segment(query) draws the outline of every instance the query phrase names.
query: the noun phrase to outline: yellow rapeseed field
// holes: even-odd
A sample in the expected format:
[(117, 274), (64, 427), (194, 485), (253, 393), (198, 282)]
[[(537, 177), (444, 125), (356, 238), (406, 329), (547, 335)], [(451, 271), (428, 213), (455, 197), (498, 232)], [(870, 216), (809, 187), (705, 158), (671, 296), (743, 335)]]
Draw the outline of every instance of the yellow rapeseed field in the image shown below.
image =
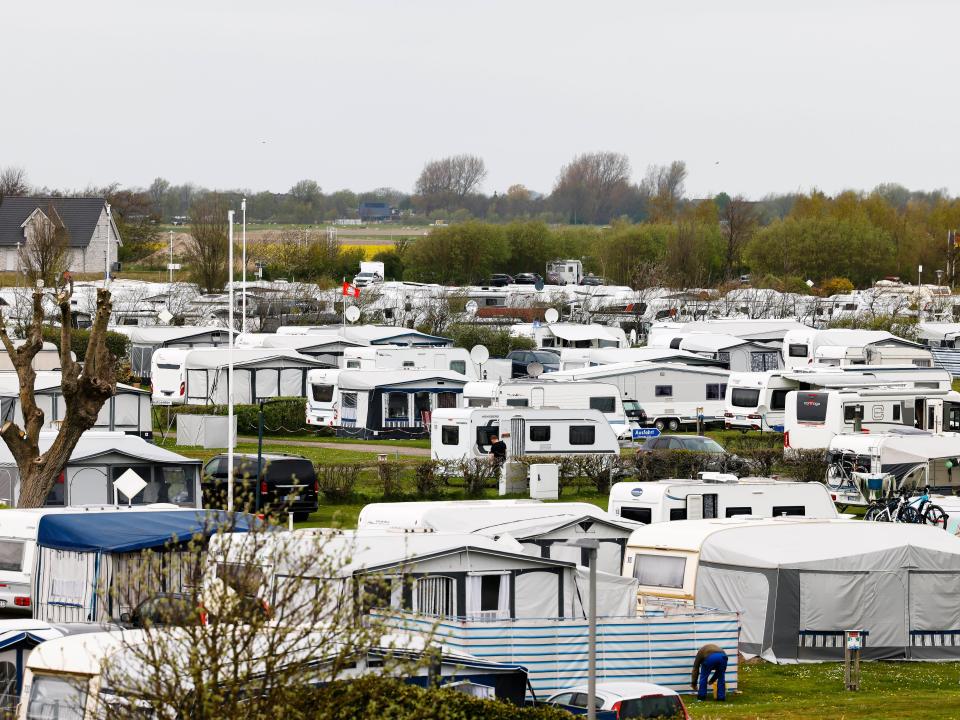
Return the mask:
[(392, 250), (395, 246), (391, 243), (385, 244), (356, 244), (344, 243), (340, 246), (345, 250), (351, 250), (357, 248), (359, 248), (363, 250), (365, 254), (365, 259), (369, 260), (375, 255), (380, 252)]

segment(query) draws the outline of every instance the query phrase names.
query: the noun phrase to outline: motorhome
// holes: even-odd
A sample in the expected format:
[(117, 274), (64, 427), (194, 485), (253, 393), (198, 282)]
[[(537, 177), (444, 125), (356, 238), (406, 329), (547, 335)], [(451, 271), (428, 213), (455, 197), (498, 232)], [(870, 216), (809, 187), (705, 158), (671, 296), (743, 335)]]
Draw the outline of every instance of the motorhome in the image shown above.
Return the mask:
[(725, 482), (704, 482), (696, 480), (668, 479), (651, 482), (622, 482), (614, 484), (609, 495), (608, 512), (617, 517), (646, 524), (682, 520), (726, 518), (742, 515), (759, 517), (800, 516), (822, 518), (835, 518), (839, 517), (835, 506), (826, 488), (818, 483), (791, 482), (760, 478), (746, 478), (740, 480)]
[(576, 370), (601, 365), (618, 363), (646, 361), (653, 362), (673, 362), (694, 365), (712, 365), (720, 367), (722, 363), (695, 353), (663, 347), (641, 347), (637, 348), (563, 348), (560, 353), (560, 370)]
[(844, 329), (826, 329), (802, 328), (789, 331), (785, 334), (782, 347), (783, 366), (789, 368), (824, 362), (833, 365), (846, 365), (911, 364), (920, 367), (930, 367), (932, 363), (930, 351), (919, 344), (896, 336), (888, 332)]
[(322, 370), (311, 371), (308, 375), (308, 392), (306, 408), (307, 425), (333, 427), (343, 436), (376, 438), (426, 435), (429, 431), (431, 414), (437, 410), (462, 407), (462, 392), (469, 378), (451, 370)]
[(546, 267), (546, 276), (549, 282), (560, 281), (556, 284), (567, 284), (576, 285), (580, 284), (584, 276), (582, 261), (574, 259), (558, 259), (547, 262)]
[(598, 409), (569, 410), (521, 407), (491, 408), (458, 408), (434, 412), (430, 423), (431, 456), (434, 460), (452, 462), (475, 458), (488, 458), (491, 451), (491, 436), (499, 436), (507, 443), (508, 457), (539, 455), (607, 454), (613, 456), (620, 454), (618, 440), (606, 418)]
[(557, 381), (553, 379), (557, 372), (535, 379), (500, 383), (469, 382), (464, 389), (464, 407), (508, 407), (557, 408), (570, 410), (591, 408), (601, 410), (619, 438), (630, 438), (632, 427), (639, 427), (636, 417), (629, 414), (622, 399), (619, 387), (607, 382), (568, 380)]
[(835, 435), (852, 432), (883, 432), (905, 427), (927, 430), (935, 434), (960, 431), (960, 394), (955, 391), (911, 388), (898, 389), (880, 386), (845, 390), (814, 390), (790, 391), (785, 398), (784, 450), (827, 449)]
[[(231, 354), (219, 348), (179, 349), (163, 348), (155, 352), (152, 359), (153, 401), (156, 405), (194, 404), (200, 405), (226, 404), (228, 395), (229, 358)], [(289, 349), (271, 348), (234, 348), (232, 352), (234, 388), (232, 394), (235, 403), (254, 403), (263, 398), (278, 397), (306, 397), (307, 374), (311, 369), (328, 367), (327, 363)]]
[(500, 359), (489, 359), (481, 364), (474, 362), (468, 350), (464, 348), (424, 347), (398, 347), (369, 346), (345, 349), (340, 365), (344, 369), (358, 369), (395, 370), (406, 369), (429, 370), (450, 370), (466, 376), (472, 380), (483, 380), (494, 381), (511, 378), (512, 363), (508, 360)]
[(894, 492), (903, 487), (921, 489), (928, 486), (936, 492), (955, 493), (960, 487), (960, 467), (956, 468), (957, 476), (953, 475), (960, 449), (960, 434), (953, 432), (937, 434), (904, 426), (891, 432), (843, 433), (832, 437), (827, 453), (828, 467), (826, 485), (836, 502), (847, 505), (866, 505), (871, 497)]
[(562, 322), (553, 323), (519, 323), (510, 327), (511, 335), (533, 339), (538, 349), (579, 348), (628, 348), (630, 344), (622, 328), (597, 324), (585, 324)]
[(878, 386), (950, 390), (950, 374), (939, 368), (921, 368), (911, 365), (861, 365), (838, 367), (811, 365), (805, 367), (771, 371), (763, 373), (731, 373), (727, 387), (724, 412), (724, 426), (729, 429), (774, 431), (782, 433), (785, 413), (786, 395), (790, 390), (800, 390), (826, 388), (843, 389), (858, 387)]
[(724, 398), (726, 394), (729, 372), (721, 368), (692, 366), (674, 363), (639, 362), (635, 363), (616, 363), (577, 370), (552, 373), (551, 380), (587, 380), (609, 383), (619, 388), (628, 418), (641, 425), (652, 425), (661, 430), (677, 430), (682, 426), (695, 424), (701, 414), (706, 424), (721, 424), (724, 419)]

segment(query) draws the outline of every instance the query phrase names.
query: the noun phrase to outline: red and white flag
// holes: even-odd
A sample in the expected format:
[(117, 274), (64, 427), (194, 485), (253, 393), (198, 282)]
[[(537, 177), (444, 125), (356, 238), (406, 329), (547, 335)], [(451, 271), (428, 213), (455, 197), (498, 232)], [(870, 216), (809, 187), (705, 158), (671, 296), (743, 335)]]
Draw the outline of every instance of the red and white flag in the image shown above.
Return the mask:
[(342, 296), (351, 296), (355, 298), (358, 298), (360, 294), (360, 288), (344, 280), (342, 287)]

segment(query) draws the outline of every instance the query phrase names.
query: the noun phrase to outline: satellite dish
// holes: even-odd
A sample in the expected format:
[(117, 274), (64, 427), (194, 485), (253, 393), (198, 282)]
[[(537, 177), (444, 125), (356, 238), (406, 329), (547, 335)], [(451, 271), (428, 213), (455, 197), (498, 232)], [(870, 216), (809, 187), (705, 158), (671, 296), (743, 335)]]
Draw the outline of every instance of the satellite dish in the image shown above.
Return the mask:
[(559, 315), (558, 311), (554, 308), (547, 308), (544, 314), (545, 321), (548, 323), (554, 323), (559, 319)]
[(349, 322), (353, 323), (357, 321), (361, 317), (361, 312), (359, 308), (355, 306), (351, 306), (346, 309), (345, 313), (345, 317)]
[(470, 300), (465, 304), (465, 309), (468, 314), (472, 316), (476, 314), (479, 307), (478, 303), (474, 300)]
[(536, 378), (540, 376), (544, 371), (544, 366), (540, 363), (535, 361), (528, 364), (526, 368), (528, 376)]
[(543, 279), (538, 277), (537, 281), (536, 281), (534, 286), (537, 291), (542, 291), (544, 288), (544, 283)]
[(489, 358), (489, 352), (487, 347), (477, 344), (470, 351), (470, 356), (472, 361), (477, 364), (484, 364)]
[(132, 499), (146, 487), (147, 483), (132, 469), (128, 469), (113, 483), (116, 490), (123, 494), (127, 499), (128, 503), (132, 504)]

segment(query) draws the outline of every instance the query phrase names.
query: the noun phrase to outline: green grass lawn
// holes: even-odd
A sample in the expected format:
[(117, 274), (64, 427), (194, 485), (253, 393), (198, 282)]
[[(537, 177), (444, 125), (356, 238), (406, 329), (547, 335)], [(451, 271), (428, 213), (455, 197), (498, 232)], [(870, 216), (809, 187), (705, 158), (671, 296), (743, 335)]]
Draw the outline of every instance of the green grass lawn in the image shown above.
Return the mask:
[(759, 662), (740, 666), (739, 693), (729, 696), (726, 704), (709, 701), (685, 700), (693, 719), (733, 718), (743, 720), (767, 719), (871, 718), (923, 720), (927, 718), (941, 720), (960, 718), (960, 663), (869, 662), (861, 664), (861, 691), (845, 692), (842, 663), (792, 665), (776, 665)]

